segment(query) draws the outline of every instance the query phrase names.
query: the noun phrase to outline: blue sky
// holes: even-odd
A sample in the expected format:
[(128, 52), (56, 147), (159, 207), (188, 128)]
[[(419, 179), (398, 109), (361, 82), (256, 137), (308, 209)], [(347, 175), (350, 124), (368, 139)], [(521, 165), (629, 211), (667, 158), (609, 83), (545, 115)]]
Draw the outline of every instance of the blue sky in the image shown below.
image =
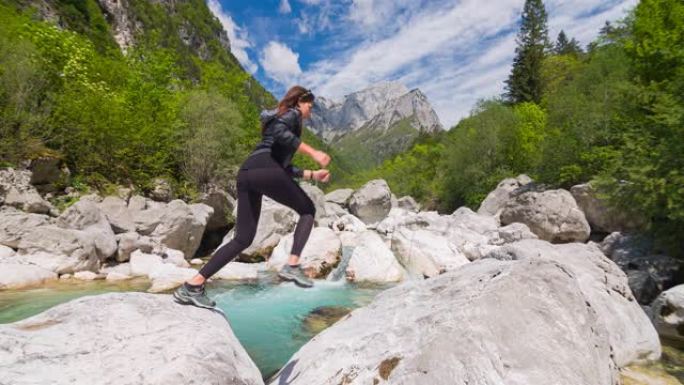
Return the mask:
[[(347, 94), (364, 88), (377, 82), (390, 80), (404, 83), (409, 89), (418, 88), (425, 93), (446, 129), (468, 115), (478, 99), (501, 95), (514, 55), (516, 34), (524, 0), (499, 0), (486, 2), (478, 0), (299, 0), (207, 0), (208, 5), (224, 26), (231, 41), (231, 50), (245, 68), (279, 99), (290, 85), (299, 84), (312, 89), (315, 94), (338, 100)], [(549, 35), (553, 42), (561, 29), (585, 45), (593, 40), (606, 20), (618, 20), (637, 4), (637, 0), (546, 0), (545, 4), (549, 18)]]

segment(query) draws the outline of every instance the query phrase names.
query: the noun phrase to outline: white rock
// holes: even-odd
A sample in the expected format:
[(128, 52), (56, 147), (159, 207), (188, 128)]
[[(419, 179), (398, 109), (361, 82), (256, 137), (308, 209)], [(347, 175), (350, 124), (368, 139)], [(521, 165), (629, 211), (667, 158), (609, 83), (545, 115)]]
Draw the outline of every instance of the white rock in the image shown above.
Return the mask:
[(186, 260), (182, 251), (169, 248), (164, 248), (162, 256), (162, 262), (166, 263), (170, 263), (175, 265), (179, 267), (190, 267), (190, 265), (187, 260)]
[(99, 274), (103, 274), (106, 275), (112, 272), (115, 272), (119, 274), (128, 276), (131, 275), (131, 270), (130, 263), (126, 262), (128, 263), (122, 263), (111, 266), (106, 266), (102, 267), (99, 271)]
[(423, 277), (432, 277), (447, 271), (455, 269), (470, 262), (459, 250), (455, 245), (450, 242), (447, 238), (430, 231), (424, 230), (412, 230), (405, 228), (400, 228), (398, 231), (394, 232), (391, 243), (392, 250), (401, 264), (409, 273)]
[(192, 265), (201, 265), (205, 262), (201, 259), (199, 258), (195, 258), (190, 261), (191, 266)]
[(214, 279), (235, 280), (256, 280), (258, 276), (258, 271), (265, 269), (265, 263), (244, 263), (231, 261), (222, 268), (215, 274), (211, 277)]
[(389, 214), (391, 207), (391, 193), (389, 187), (385, 181), (381, 179), (376, 179), (368, 182), (353, 193), (349, 200), (349, 205), (350, 213), (356, 216), (367, 224), (378, 222), (383, 220)]
[(103, 260), (115, 254), (117, 250), (117, 245), (114, 233), (104, 213), (100, 211), (96, 203), (83, 199), (71, 206), (58, 217), (56, 221), (57, 225), (65, 229), (73, 229), (83, 231), (86, 237), (92, 241), (94, 245), (99, 258)]
[(195, 276), (198, 272), (197, 270), (190, 268), (182, 268), (175, 265), (162, 263), (154, 266), (148, 276), (152, 281), (152, 285), (147, 291), (153, 293), (174, 289)]
[(51, 223), (51, 218), (45, 215), (25, 213), (12, 208), (2, 207), (4, 209), (0, 211), (0, 244), (9, 247), (16, 249), (18, 246), (23, 236), (37, 227), (47, 225)]
[(15, 251), (11, 248), (3, 245), (0, 245), (0, 260), (4, 259), (9, 258), (15, 255)]
[(571, 194), (565, 190), (559, 189), (540, 192), (532, 191), (522, 193), (514, 197), (506, 203), (501, 214), (501, 222), (504, 226), (514, 222), (524, 223), (541, 239), (556, 243), (569, 242), (583, 242), (588, 239), (590, 232), (590, 227), (583, 213), (579, 208)]
[(183, 384), (262, 385), (263, 381), (259, 371), (233, 333), (227, 320), (218, 313), (175, 303), (171, 295), (139, 293), (108, 293), (82, 297), (53, 307), (35, 316), (10, 324), (0, 326), (0, 362), (3, 368), (2, 382), (13, 384)]
[(136, 232), (130, 232), (126, 233), (118, 234), (115, 237), (118, 243), (118, 247), (116, 257), (117, 262), (124, 262), (129, 260), (132, 252), (138, 249), (146, 253), (151, 253), (155, 247), (155, 243), (149, 236), (142, 236)]
[(115, 196), (109, 196), (104, 198), (102, 202), (98, 203), (97, 206), (105, 215), (111, 226), (113, 231), (117, 234), (121, 233), (134, 232), (136, 231), (136, 226), (133, 220), (132, 210), (129, 210), (128, 206), (125, 200)]
[(142, 211), (146, 209), (146, 201), (144, 197), (139, 195), (134, 195), (129, 199), (128, 203), (128, 207), (131, 212), (137, 212)]
[(106, 281), (118, 281), (127, 280), (133, 278), (132, 276), (119, 273), (115, 271), (111, 271), (113, 272), (109, 272), (106, 276)]
[(135, 250), (131, 255), (130, 260), (130, 274), (133, 276), (149, 276), (156, 266), (163, 264), (162, 257), (154, 254), (150, 254), (144, 253), (139, 250)]
[(503, 262), (482, 260), (428, 280), (410, 281), (378, 294), (371, 304), (355, 310), (316, 336), (296, 352), (269, 384), (309, 385), (367, 384), (444, 385), (462, 384), (477, 385), (531, 385), (552, 384), (575, 385), (613, 385), (618, 383), (617, 368), (612, 361), (605, 329), (592, 307), (588, 305), (575, 280), (557, 263), (546, 261)]
[(209, 206), (201, 204), (191, 205), (190, 206), (181, 200), (172, 200), (164, 209), (159, 223), (150, 234), (151, 238), (155, 239), (167, 247), (180, 250), (187, 256), (193, 256), (198, 248), (200, 244), (207, 222), (213, 211)]
[(487, 256), (503, 260), (540, 259), (551, 260), (562, 264), (572, 276), (576, 278), (587, 302), (599, 316), (599, 321), (605, 325), (615, 362), (619, 367), (656, 360), (660, 357), (661, 351), (657, 333), (647, 316), (632, 295), (624, 272), (595, 246), (578, 243), (554, 245), (544, 241), (528, 239), (505, 245)]
[(357, 237), (358, 244), (354, 249), (346, 270), (346, 274), (348, 279), (355, 282), (374, 282), (381, 283), (402, 281), (405, 277), (406, 273), (390, 249), (377, 233), (369, 230), (359, 234)]
[(37, 265), (60, 274), (84, 270), (97, 271), (101, 263), (101, 258), (94, 243), (85, 232), (77, 230), (63, 228), (49, 225), (33, 228), (23, 236), (18, 246), (17, 258)]
[(334, 203), (344, 208), (347, 206), (347, 203), (352, 194), (353, 194), (354, 190), (349, 188), (342, 189), (338, 189), (331, 192), (325, 195), (325, 200), (328, 202)]
[(73, 274), (73, 277), (76, 279), (88, 281), (94, 280), (99, 276), (95, 273), (90, 271), (78, 271)]
[(537, 235), (531, 232), (528, 226), (522, 223), (517, 223), (517, 222), (497, 229), (485, 232), (485, 236), (489, 238), (488, 243), (494, 245), (501, 245), (518, 241), (524, 239), (538, 239)]
[(0, 263), (0, 290), (9, 289), (16, 289), (31, 286), (39, 285), (49, 280), (53, 280), (57, 279), (57, 274), (49, 270), (34, 265), (15, 263)]
[(652, 310), (652, 320), (659, 334), (664, 337), (673, 339), (675, 341), (684, 339), (684, 285), (678, 285), (663, 292), (656, 298), (651, 306)]
[(522, 174), (515, 178), (508, 178), (503, 180), (498, 184), (496, 189), (490, 192), (481, 204), (478, 210), (478, 213), (484, 215), (491, 215), (498, 219), (502, 211), (504, 206), (510, 199), (511, 193), (519, 188), (533, 182), (527, 175)]
[(349, 232), (361, 232), (367, 229), (365, 223), (355, 216), (351, 214), (343, 214), (340, 218), (336, 220), (332, 223), (332, 227), (333, 231), (338, 232), (346, 231)]
[[(322, 278), (326, 276), (334, 266), (338, 265), (341, 255), (341, 242), (337, 236), (331, 229), (323, 227), (314, 227), (302, 251), (299, 262), (306, 273), (313, 278)], [(266, 265), (268, 269), (279, 271), (288, 261), (293, 243), (293, 233), (282, 238), (274, 250)]]

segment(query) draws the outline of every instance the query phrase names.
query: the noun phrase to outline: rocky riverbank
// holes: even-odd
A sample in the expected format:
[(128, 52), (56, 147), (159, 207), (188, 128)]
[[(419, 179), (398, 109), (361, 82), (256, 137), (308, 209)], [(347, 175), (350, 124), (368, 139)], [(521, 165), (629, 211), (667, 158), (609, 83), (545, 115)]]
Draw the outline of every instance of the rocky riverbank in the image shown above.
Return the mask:
[[(410, 197), (396, 198), (383, 180), (373, 180), (357, 190), (345, 189), (325, 194), (313, 185), (303, 185), (316, 204), (316, 224), (300, 262), (312, 279), (346, 279), (353, 282), (400, 283), (379, 295), (371, 304), (352, 311), (302, 347), (269, 383), (308, 384), (424, 383), (515, 384), (616, 384), (622, 382), (622, 371), (657, 361), (662, 354), (658, 334), (680, 339), (684, 331), (680, 262), (656, 251), (634, 231), (640, 220), (616, 216), (585, 184), (569, 190), (546, 190), (525, 176), (503, 180), (476, 212), (463, 207), (448, 215), (424, 210)], [(88, 194), (60, 213), (30, 184), (30, 171), (0, 170), (0, 288), (6, 289), (39, 285), (47, 280), (99, 279), (120, 280), (146, 276), (151, 281), (150, 292), (165, 292), (195, 274), (202, 261), (194, 257), (207, 233), (226, 226), (225, 217), (236, 205), (225, 191), (216, 198), (188, 204), (161, 187), (150, 197), (130, 194), (104, 197)], [(172, 338), (174, 331), (160, 327), (175, 317), (188, 317), (188, 308), (171, 303), (168, 295), (121, 294), (93, 296), (91, 300), (70, 301), (31, 318), (0, 327), (0, 340), (9, 348), (0, 359), (0, 367), (12, 368), (13, 383), (31, 383), (47, 372), (32, 370), (69, 351), (57, 338), (45, 346), (51, 334), (73, 336), (72, 323), (82, 322), (84, 339), (100, 330), (108, 338), (148, 348), (151, 343), (130, 320), (116, 318), (119, 306), (134, 314), (136, 306), (158, 309), (165, 317), (144, 323), (158, 332), (157, 339)], [(104, 383), (135, 383), (133, 378), (143, 378), (145, 383), (187, 383), (188, 379), (163, 365), (193, 353), (171, 343), (159, 349), (159, 357), (124, 374), (105, 368), (111, 361), (125, 367), (125, 360), (144, 362), (126, 353), (128, 344), (115, 345), (102, 357), (102, 345), (85, 343), (78, 348), (79, 359), (94, 362), (81, 369), (76, 361), (63, 382), (82, 382), (98, 373)], [(286, 260), (297, 215), (291, 210), (265, 198), (255, 241), (236, 262), (229, 263), (214, 279), (255, 279), (259, 271), (279, 269)], [(189, 373), (213, 373), (205, 383), (255, 383), (249, 363), (241, 354), (239, 342), (230, 340), (220, 344), (207, 342), (201, 353), (211, 367), (191, 360)], [(230, 325), (223, 320), (216, 333), (232, 336)], [(49, 353), (25, 356), (30, 350), (43, 349)], [(199, 319), (213, 313), (193, 311)]]

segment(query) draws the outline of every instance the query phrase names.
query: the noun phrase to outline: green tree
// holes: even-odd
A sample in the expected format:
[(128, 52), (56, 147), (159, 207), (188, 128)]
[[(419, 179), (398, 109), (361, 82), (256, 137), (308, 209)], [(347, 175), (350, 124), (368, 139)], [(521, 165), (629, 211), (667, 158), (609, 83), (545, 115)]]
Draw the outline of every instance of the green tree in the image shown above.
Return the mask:
[(576, 56), (582, 53), (582, 50), (580, 46), (578, 41), (574, 38), (568, 40), (565, 33), (562, 29), (558, 36), (554, 47), (553, 52), (558, 55), (572, 55)]
[(210, 182), (217, 182), (215, 178), (228, 174), (234, 177), (236, 170), (231, 167), (240, 162), (245, 155), (246, 149), (240, 146), (241, 138), (245, 134), (240, 128), (242, 118), (235, 104), (219, 93), (200, 90), (190, 92), (182, 103), (181, 112), (181, 118), (183, 123), (182, 144), (180, 149), (182, 170), (188, 180), (193, 181), (200, 190)]
[(541, 73), (542, 65), (546, 50), (550, 47), (548, 39), (547, 20), (547, 14), (542, 0), (526, 0), (523, 10), (521, 28), (517, 36), (516, 55), (513, 62), (511, 73), (506, 81), (506, 99), (512, 103), (531, 102), (540, 103), (543, 87)]

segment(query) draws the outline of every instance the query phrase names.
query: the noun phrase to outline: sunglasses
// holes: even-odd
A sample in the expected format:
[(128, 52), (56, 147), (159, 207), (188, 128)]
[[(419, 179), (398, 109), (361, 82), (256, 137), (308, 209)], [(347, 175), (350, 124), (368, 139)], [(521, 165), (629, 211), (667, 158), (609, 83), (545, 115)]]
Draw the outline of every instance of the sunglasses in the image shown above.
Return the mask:
[(307, 89), (298, 99), (300, 101), (304, 100), (305, 99), (311, 99), (312, 102), (315, 97), (311, 90)]

